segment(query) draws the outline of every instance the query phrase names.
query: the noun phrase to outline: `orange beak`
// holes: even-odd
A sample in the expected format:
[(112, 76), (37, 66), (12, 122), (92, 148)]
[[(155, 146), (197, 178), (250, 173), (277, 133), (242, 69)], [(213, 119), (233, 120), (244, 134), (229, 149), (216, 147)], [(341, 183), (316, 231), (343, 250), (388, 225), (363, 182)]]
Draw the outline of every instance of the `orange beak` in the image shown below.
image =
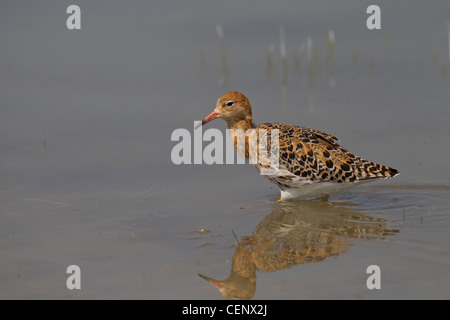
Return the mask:
[(223, 288), (223, 284), (222, 281), (216, 280), (212, 278), (205, 276), (201, 274), (199, 274), (197, 275), (206, 280), (216, 287), (219, 291)]
[(220, 114), (214, 111), (204, 119), (202, 120), (201, 124), (199, 124), (194, 128), (196, 129), (213, 120), (219, 117)]

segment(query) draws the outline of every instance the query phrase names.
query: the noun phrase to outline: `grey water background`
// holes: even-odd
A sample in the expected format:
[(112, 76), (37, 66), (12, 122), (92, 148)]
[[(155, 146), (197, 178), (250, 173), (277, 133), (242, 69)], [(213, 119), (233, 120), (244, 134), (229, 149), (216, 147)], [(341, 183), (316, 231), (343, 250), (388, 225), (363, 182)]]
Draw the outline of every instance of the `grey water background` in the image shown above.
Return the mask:
[[(150, 1), (75, 1), (0, 1), (0, 299), (222, 299), (219, 292), (196, 274), (202, 274), (221, 280), (229, 276), (237, 238), (268, 230), (287, 217), (295, 220), (280, 233), (281, 244), (297, 243), (289, 238), (325, 233), (333, 250), (314, 261), (271, 272), (258, 271), (254, 299), (392, 299), (415, 298), (433, 299), (450, 298), (450, 169), (450, 65), (446, 21), (450, 20), (449, 1), (346, 1)], [(365, 185), (333, 196), (328, 200), (276, 203), (279, 191), (248, 165), (172, 165), (171, 150), (178, 143), (170, 140), (173, 130), (181, 127), (193, 132), (193, 120), (201, 120), (213, 110), (216, 99), (228, 90), (240, 90), (251, 100), (255, 122), (276, 121), (316, 128), (336, 135), (344, 146), (361, 157), (397, 168), (401, 173), (396, 179)], [(366, 29), (366, 8), (372, 3), (381, 7), (381, 30)], [(67, 7), (73, 3), (81, 7), (81, 30), (66, 29)], [(81, 290), (67, 290), (67, 266), (75, 264), (81, 267)], [(368, 290), (366, 268), (374, 264), (381, 268), (381, 290)], [(284, 32), (286, 60), (280, 54), (280, 29)], [(225, 122), (217, 120), (204, 127), (225, 130)], [(225, 48), (216, 34), (216, 25), (223, 27)], [(330, 29), (335, 35), (334, 48), (327, 40)]]

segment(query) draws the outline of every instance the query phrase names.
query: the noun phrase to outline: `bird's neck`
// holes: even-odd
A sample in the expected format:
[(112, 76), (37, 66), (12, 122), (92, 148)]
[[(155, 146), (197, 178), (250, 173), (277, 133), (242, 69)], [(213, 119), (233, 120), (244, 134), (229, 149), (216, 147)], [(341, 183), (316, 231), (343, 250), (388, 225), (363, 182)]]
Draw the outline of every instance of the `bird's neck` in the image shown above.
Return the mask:
[(238, 154), (242, 157), (247, 158), (249, 157), (249, 138), (254, 137), (255, 133), (255, 130), (251, 130), (255, 128), (251, 115), (243, 119), (238, 120), (232, 119), (227, 119), (228, 128), (230, 129), (230, 137)]
[(237, 130), (240, 129), (244, 131), (244, 132), (249, 129), (255, 128), (251, 114), (244, 119), (234, 119), (236, 118), (227, 119), (226, 121), (229, 129)]

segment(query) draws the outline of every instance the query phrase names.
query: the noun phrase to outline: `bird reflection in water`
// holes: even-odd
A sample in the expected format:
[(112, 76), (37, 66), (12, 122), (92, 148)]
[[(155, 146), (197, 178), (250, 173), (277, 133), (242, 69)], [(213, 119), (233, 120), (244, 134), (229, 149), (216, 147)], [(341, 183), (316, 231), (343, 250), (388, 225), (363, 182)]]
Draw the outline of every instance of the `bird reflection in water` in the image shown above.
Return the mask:
[(273, 272), (278, 271), (302, 264), (318, 262), (328, 258), (334, 258), (347, 251), (353, 239), (381, 239), (399, 232), (398, 230), (389, 228), (390, 221), (385, 219), (366, 214), (354, 204), (346, 203), (335, 203), (319, 200), (311, 201), (294, 201), (276, 204), (273, 209), (256, 227), (251, 235), (241, 237), (235, 247), (235, 251), (233, 255), (230, 275), (224, 280), (220, 281), (201, 274), (198, 275), (214, 285), (226, 299), (250, 299), (254, 296), (256, 288), (256, 271), (267, 272)]

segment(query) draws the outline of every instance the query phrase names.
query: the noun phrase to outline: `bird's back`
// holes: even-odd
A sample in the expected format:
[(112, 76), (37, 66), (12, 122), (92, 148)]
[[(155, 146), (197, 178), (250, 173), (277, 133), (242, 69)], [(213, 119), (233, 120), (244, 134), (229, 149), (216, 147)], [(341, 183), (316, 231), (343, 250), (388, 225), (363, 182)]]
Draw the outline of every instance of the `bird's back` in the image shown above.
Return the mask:
[(268, 178), (275, 183), (283, 190), (317, 182), (325, 182), (334, 184), (343, 183), (355, 184), (364, 181), (390, 178), (396, 176), (399, 172), (395, 169), (366, 160), (354, 155), (350, 152), (338, 144), (338, 139), (334, 136), (322, 131), (298, 126), (275, 123), (262, 123), (254, 129), (267, 130), (268, 142), (268, 149), (269, 147), (272, 130), (278, 130), (279, 148), (279, 159), (280, 169), (276, 175)]

